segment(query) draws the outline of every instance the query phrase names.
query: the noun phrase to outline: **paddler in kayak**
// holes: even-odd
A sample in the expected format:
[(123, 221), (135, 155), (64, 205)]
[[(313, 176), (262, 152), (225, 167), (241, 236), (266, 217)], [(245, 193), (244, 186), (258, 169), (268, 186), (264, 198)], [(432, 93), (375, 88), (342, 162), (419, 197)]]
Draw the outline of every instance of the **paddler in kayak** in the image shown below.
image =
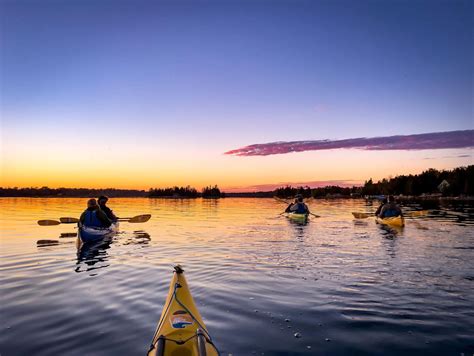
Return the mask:
[(108, 206), (106, 206), (106, 204), (109, 199), (107, 196), (103, 195), (98, 198), (98, 204), (101, 210), (105, 213), (109, 220), (113, 222), (118, 220), (118, 218)]
[(389, 196), (388, 199), (387, 203), (383, 205), (378, 216), (380, 218), (388, 218), (392, 217), (403, 216), (402, 210), (401, 209), (398, 204), (397, 205), (393, 196)]
[(111, 221), (107, 216), (100, 208), (96, 200), (97, 199), (89, 199), (87, 205), (87, 209), (81, 214), (80, 219), (80, 223), (85, 226), (90, 227), (107, 227), (111, 226)]
[(380, 213), (382, 209), (388, 201), (387, 202), (387, 198), (384, 198), (381, 203), (377, 209), (375, 213), (375, 216), (379, 216)]
[(302, 194), (297, 194), (293, 203), (290, 203), (288, 207), (286, 208), (285, 212), (288, 213), (306, 214), (310, 214), (310, 212), (308, 206), (304, 203)]

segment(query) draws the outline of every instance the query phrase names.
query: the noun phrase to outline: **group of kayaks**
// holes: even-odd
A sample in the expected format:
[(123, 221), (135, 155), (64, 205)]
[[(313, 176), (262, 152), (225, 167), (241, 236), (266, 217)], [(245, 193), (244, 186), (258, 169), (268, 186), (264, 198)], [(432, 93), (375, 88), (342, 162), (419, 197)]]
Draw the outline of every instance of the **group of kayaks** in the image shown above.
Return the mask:
[[(178, 265), (174, 267), (174, 272), (171, 280), (167, 297), (147, 355), (152, 356), (215, 356), (220, 354), (213, 342), (193, 299), (182, 268)], [(115, 222), (109, 227), (105, 228), (89, 227), (79, 224), (79, 236), (83, 243), (95, 242), (108, 236), (112, 236), (119, 230), (119, 223)], [(404, 226), (404, 218), (400, 216), (389, 218), (376, 218), (376, 222), (381, 224), (399, 227)], [(291, 220), (297, 222), (306, 222), (309, 214), (289, 213), (285, 215)]]

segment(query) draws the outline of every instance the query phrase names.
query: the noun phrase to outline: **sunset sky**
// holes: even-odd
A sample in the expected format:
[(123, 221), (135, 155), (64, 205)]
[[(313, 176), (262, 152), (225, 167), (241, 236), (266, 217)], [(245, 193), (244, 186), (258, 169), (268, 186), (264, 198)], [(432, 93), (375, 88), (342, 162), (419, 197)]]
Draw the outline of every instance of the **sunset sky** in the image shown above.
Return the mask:
[[(358, 184), (371, 177), (375, 179), (401, 174), (416, 173), (431, 167), (443, 170), (473, 163), (473, 1), (463, 1), (196, 1), (14, 1), (0, 1), (1, 131), (1, 186), (18, 186), (147, 188), (189, 184), (198, 188), (215, 183), (226, 190), (266, 190), (282, 184)], [(266, 149), (265, 155), (231, 153), (251, 145)], [(391, 141), (381, 148), (368, 148), (379, 136)], [(412, 144), (424, 133), (428, 145), (420, 149)], [(321, 150), (321, 140), (336, 141), (335, 148)], [(402, 142), (390, 136), (409, 136)], [(294, 142), (303, 149), (293, 153)]]

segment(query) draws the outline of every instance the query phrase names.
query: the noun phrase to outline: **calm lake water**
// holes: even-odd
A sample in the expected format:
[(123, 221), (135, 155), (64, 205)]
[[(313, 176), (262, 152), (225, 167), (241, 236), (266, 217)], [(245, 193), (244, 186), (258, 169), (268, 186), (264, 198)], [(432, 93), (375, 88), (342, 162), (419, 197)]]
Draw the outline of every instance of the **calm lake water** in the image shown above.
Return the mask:
[[(87, 199), (51, 199), (1, 198), (0, 355), (145, 355), (161, 312), (175, 263), (183, 266), (195, 300), (222, 355), (341, 355), (398, 354), (429, 355), (472, 355), (474, 351), (474, 210), (472, 205), (432, 206), (429, 215), (407, 220), (405, 229), (391, 230), (375, 224), (374, 219), (354, 220), (351, 211), (371, 212), (376, 208), (361, 200), (311, 201), (310, 208), (322, 217), (312, 219), (305, 225), (298, 225), (279, 215), (285, 205), (272, 199), (171, 200), (159, 199), (111, 199), (110, 205), (119, 216), (129, 216), (151, 213), (153, 218), (145, 224), (121, 223), (121, 231), (108, 246), (77, 253), (75, 238), (59, 237), (63, 233), (74, 233), (74, 225), (41, 227), (36, 224), (37, 219), (57, 219), (62, 216), (79, 216)], [(59, 240), (59, 245), (38, 247), (36, 242), (41, 239)], [(414, 204), (406, 210), (423, 208)]]

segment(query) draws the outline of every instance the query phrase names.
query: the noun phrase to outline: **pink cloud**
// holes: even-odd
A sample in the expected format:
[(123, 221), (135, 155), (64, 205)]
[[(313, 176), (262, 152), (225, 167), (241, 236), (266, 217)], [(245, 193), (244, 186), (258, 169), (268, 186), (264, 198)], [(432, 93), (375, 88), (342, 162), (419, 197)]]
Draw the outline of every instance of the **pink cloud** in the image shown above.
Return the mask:
[(366, 138), (355, 138), (339, 140), (318, 140), (296, 141), (284, 141), (259, 144), (255, 144), (232, 150), (225, 152), (226, 155), (245, 156), (263, 156), (315, 150), (344, 149), (354, 148), (365, 150), (413, 150), (436, 149), (465, 148), (474, 147), (474, 130), (464, 130), (462, 131), (456, 131), (406, 135)]

